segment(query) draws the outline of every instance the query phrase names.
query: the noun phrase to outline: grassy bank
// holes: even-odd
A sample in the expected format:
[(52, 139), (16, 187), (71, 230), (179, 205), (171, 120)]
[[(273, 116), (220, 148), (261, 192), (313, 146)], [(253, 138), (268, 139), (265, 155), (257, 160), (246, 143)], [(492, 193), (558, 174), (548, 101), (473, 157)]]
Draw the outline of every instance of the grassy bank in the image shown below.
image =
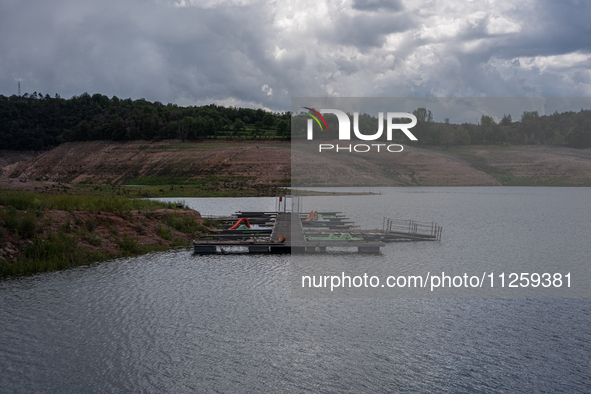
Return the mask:
[(64, 194), (69, 195), (109, 197), (110, 198), (120, 197), (140, 199), (151, 198), (214, 197), (264, 197), (275, 196), (282, 193), (290, 184), (289, 178), (268, 184), (256, 184), (253, 179), (246, 177), (221, 178), (211, 176), (203, 179), (189, 179), (182, 177), (147, 177), (137, 178), (124, 185), (106, 184), (96, 184), (84, 183), (74, 184), (27, 181), (32, 190), (38, 193)]
[(160, 208), (172, 208), (172, 202), (168, 204), (150, 200), (127, 198), (127, 196), (110, 196), (104, 192), (103, 195), (80, 195), (36, 193), (24, 191), (10, 190), (0, 190), (0, 205), (18, 210), (29, 210), (33, 211), (40, 210), (91, 211), (89, 212), (125, 212), (134, 209), (145, 209), (152, 210)]
[(206, 223), (198, 213), (176, 203), (167, 203), (116, 196), (92, 196), (41, 194), (22, 191), (0, 190), (0, 277), (56, 270), (124, 256), (133, 256), (177, 246), (187, 246), (194, 237), (207, 230)]

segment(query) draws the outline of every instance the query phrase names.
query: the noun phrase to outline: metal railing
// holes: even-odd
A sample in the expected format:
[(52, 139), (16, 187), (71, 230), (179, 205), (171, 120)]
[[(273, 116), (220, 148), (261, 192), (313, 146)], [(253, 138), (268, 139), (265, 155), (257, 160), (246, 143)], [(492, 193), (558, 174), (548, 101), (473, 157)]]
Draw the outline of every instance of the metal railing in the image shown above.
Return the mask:
[(433, 222), (421, 222), (410, 220), (406, 220), (383, 218), (383, 230), (386, 235), (398, 235), (405, 234), (420, 237), (431, 238), (434, 240), (441, 241), (442, 227)]

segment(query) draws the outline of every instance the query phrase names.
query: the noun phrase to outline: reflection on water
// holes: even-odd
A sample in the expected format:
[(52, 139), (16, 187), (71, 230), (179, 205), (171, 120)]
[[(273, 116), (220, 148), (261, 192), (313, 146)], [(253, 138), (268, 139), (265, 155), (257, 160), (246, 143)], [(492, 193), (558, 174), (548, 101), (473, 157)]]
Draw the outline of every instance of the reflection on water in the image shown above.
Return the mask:
[(204, 216), (228, 216), (236, 212), (241, 211), (245, 212), (260, 211), (272, 212), (278, 210), (277, 205), (277, 199), (273, 197), (246, 197), (242, 198), (158, 198), (157, 200), (168, 202), (184, 202), (190, 208), (198, 211)]
[[(588, 299), (436, 299), (299, 299), (291, 296), (289, 255), (230, 255), (196, 256), (188, 250), (177, 250), (0, 282), (0, 386), (3, 392), (255, 392), (335, 392), (436, 391), (523, 392), (542, 391), (590, 392), (591, 304)], [(569, 238), (588, 235), (586, 227), (572, 230), (573, 220), (589, 214), (582, 208), (590, 196), (588, 189), (486, 188), (401, 189), (372, 201), (375, 207), (386, 197), (397, 203), (380, 208), (391, 217), (400, 205), (406, 207), (408, 213), (397, 217), (434, 221), (445, 225), (443, 243), (393, 245), (385, 249), (383, 256), (398, 260), (398, 253), (428, 255), (454, 247), (457, 261), (498, 256), (511, 260), (518, 251), (521, 259), (536, 251), (538, 237), (550, 245), (543, 251), (553, 259), (588, 257), (588, 245)], [(500, 214), (508, 224), (521, 209), (543, 212), (552, 207), (545, 215), (518, 225), (519, 229), (532, 227), (531, 237), (520, 236), (500, 252), (492, 243), (478, 240), (477, 231), (511, 232), (512, 225), (501, 226)], [(261, 208), (248, 199), (183, 199), (204, 213), (228, 214), (235, 210), (273, 210), (274, 199), (263, 201)], [(339, 196), (343, 209), (364, 226), (380, 225), (381, 217), (356, 212), (358, 203)], [(544, 222), (556, 232), (551, 242), (538, 227)], [(563, 210), (553, 203), (557, 197), (567, 202)]]

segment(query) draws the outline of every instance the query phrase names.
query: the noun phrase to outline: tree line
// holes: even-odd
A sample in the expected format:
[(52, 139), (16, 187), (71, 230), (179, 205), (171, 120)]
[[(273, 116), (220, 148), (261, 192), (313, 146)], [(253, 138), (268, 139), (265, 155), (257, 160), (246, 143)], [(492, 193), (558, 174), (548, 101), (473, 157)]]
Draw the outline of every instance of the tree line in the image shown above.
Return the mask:
[(21, 96), (13, 95), (9, 97), (0, 95), (0, 149), (27, 150), (41, 150), (48, 149), (68, 141), (111, 140), (115, 141), (138, 140), (158, 140), (179, 138), (185, 140), (193, 140), (209, 138), (288, 138), (290, 131), (290, 113), (274, 113), (259, 109), (228, 107), (214, 105), (181, 107), (175, 104), (163, 104), (159, 102), (150, 102), (144, 99), (139, 100), (112, 98), (99, 94), (90, 95), (86, 93), (67, 99), (62, 98), (57, 94), (53, 97), (35, 92)]
[[(308, 117), (305, 113), (293, 116), (290, 112), (274, 113), (259, 109), (228, 107), (214, 105), (181, 107), (175, 104), (165, 104), (144, 100), (121, 99), (98, 94), (90, 95), (86, 93), (65, 100), (57, 94), (53, 97), (35, 92), (21, 96), (0, 97), (0, 149), (29, 150), (45, 150), (69, 141), (110, 140), (116, 141), (173, 139), (192, 140), (219, 138), (305, 138)], [(574, 147), (583, 149), (591, 147), (591, 110), (572, 111), (540, 116), (537, 111), (523, 112), (519, 120), (514, 121), (509, 113), (497, 122), (490, 116), (482, 115), (478, 123), (451, 124), (448, 118), (443, 122), (434, 122), (432, 112), (425, 108), (419, 108), (412, 112), (417, 118), (417, 124), (411, 131), (419, 140), (413, 144), (420, 146), (442, 146), (508, 144), (515, 145), (539, 144)], [(338, 139), (338, 122), (336, 116), (327, 113), (325, 117), (329, 130), (322, 130), (314, 123), (314, 139)], [(374, 134), (377, 130), (378, 118), (362, 113), (359, 117), (359, 130), (365, 134)], [(411, 142), (399, 131), (392, 136), (395, 143), (407, 143)], [(386, 141), (386, 124), (380, 141)], [(407, 119), (398, 122), (407, 123)]]
[[(417, 124), (410, 130), (419, 140), (411, 144), (419, 146), (441, 146), (446, 147), (464, 145), (531, 145), (538, 144), (573, 147), (582, 149), (591, 147), (591, 110), (572, 111), (540, 116), (537, 111), (523, 112), (519, 120), (513, 121), (511, 114), (505, 114), (502, 119), (498, 122), (488, 115), (482, 115), (478, 123), (451, 124), (449, 118), (442, 122), (434, 122), (432, 112), (425, 108), (419, 108), (412, 112), (417, 117)], [(338, 138), (338, 118), (331, 113), (324, 116), (328, 127), (328, 131), (313, 122), (314, 134), (314, 139), (325, 139), (330, 140)], [(360, 114), (358, 121), (360, 132), (367, 135), (375, 134), (378, 129), (378, 118), (367, 114)], [(306, 113), (297, 115), (292, 118), (294, 132), (292, 137), (306, 139), (307, 123), (310, 118)], [(401, 132), (393, 133), (393, 142), (407, 144), (412, 142)], [(383, 134), (377, 141), (386, 142), (386, 121), (384, 118)], [(392, 123), (409, 123), (409, 119), (395, 119)], [(353, 116), (349, 114), (352, 134), (353, 136)]]

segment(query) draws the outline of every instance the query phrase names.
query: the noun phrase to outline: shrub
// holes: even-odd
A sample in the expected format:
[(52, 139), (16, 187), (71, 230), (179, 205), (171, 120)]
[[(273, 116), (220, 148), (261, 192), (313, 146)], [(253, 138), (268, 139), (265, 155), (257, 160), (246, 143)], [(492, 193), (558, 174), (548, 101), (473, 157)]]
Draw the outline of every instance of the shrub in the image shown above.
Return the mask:
[(94, 246), (98, 246), (101, 245), (102, 241), (102, 239), (96, 236), (92, 235), (88, 235), (87, 238), (88, 242), (92, 245)]
[(163, 222), (169, 226), (179, 231), (186, 233), (193, 233), (197, 231), (203, 231), (206, 229), (192, 217), (188, 216), (181, 217), (176, 214), (171, 215), (167, 215), (163, 218)]
[(71, 223), (69, 219), (67, 219), (60, 227), (60, 231), (64, 233), (70, 233), (72, 229), (71, 227)]
[(25, 191), (19, 191), (0, 189), (0, 204), (8, 207), (13, 210), (61, 210), (74, 211), (79, 210), (113, 212), (125, 213), (133, 209), (155, 209), (164, 207), (173, 208), (180, 203), (165, 203), (157, 201), (144, 199), (133, 199), (125, 197), (112, 197), (65, 195), (41, 194)]
[(171, 240), (172, 238), (172, 233), (171, 229), (162, 226), (158, 226), (156, 229), (158, 235), (167, 240)]
[(19, 221), (15, 211), (14, 213), (9, 211), (7, 214), (3, 215), (4, 217), (5, 227), (9, 230), (13, 232), (17, 232), (18, 231)]
[(24, 214), (20, 214), (12, 207), (12, 209), (8, 209), (8, 212), (0, 210), (0, 220), (4, 220), (4, 225), (8, 230), (13, 232), (19, 236), (28, 239), (32, 238), (36, 233), (38, 226), (38, 220), (33, 213)]
[(138, 243), (136, 239), (126, 234), (124, 234), (121, 239), (115, 241), (119, 246), (121, 250), (124, 254), (131, 255), (141, 253), (142, 249)]
[(114, 227), (110, 226), (109, 225), (109, 230), (112, 236), (114, 237), (118, 237), (119, 233), (118, 229)]
[(76, 238), (62, 233), (60, 234), (51, 234), (45, 239), (38, 236), (34, 237), (32, 242), (25, 247), (22, 258), (19, 257), (19, 263), (15, 264), (12, 272), (4, 272), (1, 274), (24, 272), (54, 270), (68, 267), (74, 265), (79, 260), (81, 251), (77, 247), (77, 243)]
[(84, 223), (86, 228), (89, 232), (93, 232), (97, 225), (96, 220), (94, 217), (90, 217), (86, 219)]
[(37, 228), (37, 220), (33, 214), (29, 214), (22, 217), (18, 226), (18, 235), (26, 239), (30, 239), (35, 235)]

